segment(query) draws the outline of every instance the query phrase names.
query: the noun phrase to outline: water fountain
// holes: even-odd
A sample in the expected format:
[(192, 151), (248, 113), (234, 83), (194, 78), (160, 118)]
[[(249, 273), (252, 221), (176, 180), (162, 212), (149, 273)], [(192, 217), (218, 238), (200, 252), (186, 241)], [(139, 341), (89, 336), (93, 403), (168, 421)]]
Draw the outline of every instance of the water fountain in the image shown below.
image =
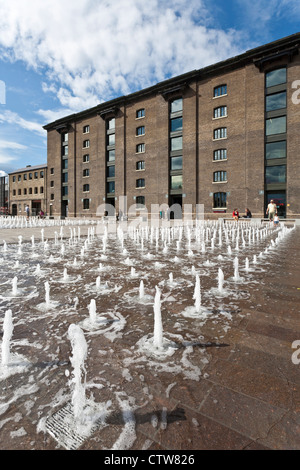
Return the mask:
[(160, 290), (156, 285), (156, 293), (154, 303), (154, 328), (153, 345), (157, 348), (162, 348), (163, 344), (163, 331), (161, 313), (161, 294)]
[(18, 294), (18, 290), (17, 286), (18, 282), (18, 278), (15, 276), (12, 281), (12, 294), (13, 296), (17, 296)]
[(223, 289), (224, 281), (224, 276), (223, 272), (221, 268), (219, 268), (218, 271), (218, 290), (220, 294), (223, 294), (224, 292), (224, 287)]
[(3, 326), (3, 330), (2, 351), (2, 366), (7, 367), (10, 361), (10, 343), (13, 331), (12, 312), (11, 310), (7, 310), (5, 314), (5, 316)]

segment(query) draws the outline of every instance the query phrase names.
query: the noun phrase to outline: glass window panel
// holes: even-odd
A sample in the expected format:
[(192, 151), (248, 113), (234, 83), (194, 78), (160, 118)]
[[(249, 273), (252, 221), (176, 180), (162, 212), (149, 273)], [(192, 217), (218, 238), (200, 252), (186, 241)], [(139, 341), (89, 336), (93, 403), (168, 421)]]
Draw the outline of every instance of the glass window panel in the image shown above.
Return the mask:
[(282, 93), (271, 94), (273, 95), (268, 95), (266, 98), (266, 111), (271, 111), (279, 109), (286, 108), (286, 92), (280, 92)]
[(137, 110), (136, 113), (136, 118), (140, 118), (145, 116), (145, 109), (139, 109), (141, 110)]
[(214, 151), (214, 160), (220, 160), (227, 159), (227, 149), (219, 149)]
[(286, 132), (286, 116), (282, 116), (284, 117), (271, 118), (266, 120), (266, 134), (267, 136), (272, 135), (284, 133)]
[(67, 183), (68, 181), (68, 173), (62, 173), (62, 181), (63, 183)]
[(115, 150), (111, 150), (109, 151), (108, 152), (108, 159), (109, 163), (111, 161), (115, 161)]
[(278, 141), (280, 142), (267, 143), (266, 146), (266, 159), (271, 159), (286, 158), (286, 141)]
[(62, 169), (68, 169), (68, 159), (64, 159), (63, 161), (62, 159)]
[(221, 192), (217, 192), (219, 193), (214, 193), (213, 200), (213, 206), (216, 208), (226, 208), (226, 195), (228, 194)]
[(141, 170), (145, 169), (145, 161), (138, 161), (136, 164), (136, 170)]
[(115, 134), (110, 134), (108, 137), (108, 145), (115, 145)]
[(111, 118), (113, 119), (109, 119), (108, 122), (108, 129), (114, 129), (115, 127), (115, 118)]
[(182, 150), (182, 141), (183, 143), (182, 137), (171, 138), (171, 151)]
[(175, 176), (171, 176), (171, 189), (175, 190), (180, 189), (182, 189), (182, 185), (183, 179), (182, 175), (177, 175)]
[(110, 177), (115, 177), (115, 167), (114, 165), (112, 166), (108, 166), (107, 169), (107, 176)]
[(171, 113), (173, 113), (177, 112), (182, 111), (183, 107), (183, 102), (182, 98), (178, 98), (180, 99), (173, 100), (171, 103)]
[(286, 68), (282, 68), (280, 69), (274, 70), (266, 74), (266, 87), (269, 87), (281, 84), (286, 83)]
[(181, 117), (180, 118), (172, 119), (171, 122), (171, 132), (180, 131), (182, 130), (182, 123), (183, 121)]
[(181, 170), (182, 168), (182, 156), (177, 156), (179, 157), (172, 157), (171, 160), (171, 170)]
[(145, 179), (140, 179), (136, 180), (136, 187), (138, 188), (145, 187)]
[(280, 165), (276, 166), (267, 166), (265, 172), (265, 179), (266, 184), (283, 183), (287, 182), (286, 181), (286, 165)]
[(112, 182), (108, 182), (107, 185), (107, 192), (110, 193), (114, 193), (115, 191), (115, 183), (113, 180)]
[(222, 85), (214, 88), (214, 97), (221, 96), (227, 94), (227, 85), (225, 84), (226, 85)]

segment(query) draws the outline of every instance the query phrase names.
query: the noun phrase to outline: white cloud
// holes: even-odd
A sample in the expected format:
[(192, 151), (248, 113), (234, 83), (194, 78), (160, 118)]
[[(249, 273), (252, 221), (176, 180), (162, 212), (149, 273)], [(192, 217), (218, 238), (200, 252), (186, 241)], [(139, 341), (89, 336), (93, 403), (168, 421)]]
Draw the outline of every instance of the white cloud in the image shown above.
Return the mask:
[[(48, 93), (55, 93), (62, 107), (73, 112), (94, 106), (100, 102), (144, 88), (164, 79), (217, 62), (243, 51), (242, 36), (233, 30), (227, 32), (207, 27), (207, 11), (204, 6), (204, 0), (170, 0), (166, 2), (155, 0), (62, 0), (11, 0), (7, 2), (0, 0), (5, 14), (0, 16), (0, 56), (16, 60), (23, 60), (29, 67), (42, 71), (45, 75), (43, 90)], [(47, 114), (47, 111), (40, 110), (39, 114)]]
[(18, 115), (17, 113), (12, 112), (8, 110), (7, 110), (2, 113), (0, 113), (0, 123), (13, 124), (18, 126), (26, 130), (35, 132), (36, 133), (40, 135), (45, 136), (45, 132), (43, 128), (42, 129), (42, 124), (26, 120)]
[(25, 145), (14, 142), (2, 140), (0, 140), (0, 149), (4, 149), (21, 150), (25, 150), (27, 147)]

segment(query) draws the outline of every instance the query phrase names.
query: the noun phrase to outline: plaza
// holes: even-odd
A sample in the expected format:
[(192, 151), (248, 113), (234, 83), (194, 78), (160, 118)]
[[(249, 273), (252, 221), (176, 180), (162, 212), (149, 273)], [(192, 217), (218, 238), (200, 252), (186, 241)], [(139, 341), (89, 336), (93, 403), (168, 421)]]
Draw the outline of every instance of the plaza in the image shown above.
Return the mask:
[[(299, 449), (299, 339), (300, 267), (299, 262), (300, 228), (282, 221), (278, 228), (266, 223), (242, 220), (238, 222), (202, 221), (185, 224), (173, 221), (153, 227), (141, 222), (110, 225), (108, 221), (83, 219), (28, 221), (14, 218), (14, 227), (0, 226), (0, 285), (1, 332), (5, 313), (10, 310), (13, 325), (9, 359), (0, 366), (1, 393), (0, 408), (1, 449), (12, 450), (171, 450), (242, 450)], [(79, 327), (86, 343), (87, 352), (81, 363), (81, 390), (84, 394), (81, 427), (73, 420), (74, 410), (75, 349), (70, 340), (71, 325)], [(159, 345), (155, 340), (158, 309), (161, 315)], [(83, 430), (85, 418), (91, 426)]]

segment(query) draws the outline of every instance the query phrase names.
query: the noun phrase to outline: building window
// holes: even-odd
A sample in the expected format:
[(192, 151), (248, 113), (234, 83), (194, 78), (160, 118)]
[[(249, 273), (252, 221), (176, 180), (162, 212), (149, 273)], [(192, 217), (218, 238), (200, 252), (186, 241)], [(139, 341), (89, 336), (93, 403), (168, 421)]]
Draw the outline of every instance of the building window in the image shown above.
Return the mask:
[(89, 148), (90, 146), (90, 141), (88, 140), (84, 140), (83, 143), (83, 148)]
[(90, 203), (89, 199), (83, 199), (83, 208), (84, 210), (88, 210), (89, 208), (89, 203)]
[(277, 141), (279, 142), (266, 143), (266, 158), (267, 160), (272, 159), (277, 159), (286, 158), (286, 141)]
[(227, 172), (225, 171), (215, 171), (213, 175), (213, 181), (216, 182), (222, 182), (227, 181)]
[(54, 173), (54, 168), (51, 168), (50, 170), (50, 174), (53, 175)]
[(13, 176), (13, 182), (16, 182), (16, 176)]
[(183, 102), (182, 98), (179, 98), (172, 101), (171, 100), (170, 107), (171, 113), (174, 113), (179, 112), (183, 110)]
[(227, 149), (219, 149), (214, 151), (213, 158), (214, 161), (225, 160), (227, 159)]
[(286, 108), (287, 102), (287, 96), (286, 91), (282, 92), (269, 95), (266, 96), (266, 111), (268, 112)]
[(114, 146), (115, 144), (115, 134), (109, 134), (108, 137), (108, 146)]
[(145, 186), (145, 179), (141, 178), (142, 179), (137, 179), (136, 182), (136, 188), (144, 188)]
[(140, 109), (136, 111), (136, 116), (137, 120), (139, 118), (145, 117), (145, 109), (143, 108), (144, 109)]
[(213, 194), (213, 207), (216, 208), (226, 208), (226, 196), (227, 196), (226, 192), (218, 192)]
[(142, 144), (138, 144), (136, 147), (136, 153), (144, 153), (145, 151), (145, 145), (143, 142)]
[(137, 206), (145, 206), (145, 197), (143, 196), (137, 196), (136, 198), (136, 202)]
[(40, 171), (40, 178), (44, 178), (44, 171)]
[(16, 190), (14, 188), (13, 192), (13, 196), (16, 196)]
[(27, 174), (24, 174), (23, 176), (23, 180), (25, 180), (26, 182), (27, 178)]
[(115, 166), (113, 165), (109, 166), (107, 168), (107, 177), (110, 178), (116, 177), (115, 176)]
[(109, 162), (114, 161), (115, 161), (115, 150), (109, 150), (108, 153), (108, 160)]
[(177, 190), (182, 189), (183, 180), (183, 176), (181, 175), (174, 175), (172, 176), (171, 177), (171, 189), (173, 190)]
[(36, 186), (34, 189), (34, 194), (38, 194), (38, 189)]
[(280, 165), (274, 166), (276, 165), (272, 166), (266, 166), (265, 171), (265, 183), (268, 184), (276, 184), (285, 183), (286, 181), (286, 165)]
[(175, 156), (177, 157), (173, 157), (169, 160), (171, 160), (171, 168), (170, 166), (171, 171), (180, 170), (183, 168), (182, 161), (182, 156)]
[(18, 189), (18, 195), (21, 195), (21, 189)]
[(62, 189), (62, 194), (63, 196), (67, 196), (68, 194), (68, 186), (63, 186)]
[(44, 187), (41, 186), (40, 189), (40, 193), (43, 194), (44, 192)]
[(221, 85), (214, 88), (214, 97), (217, 97), (222, 96), (227, 94), (227, 85), (225, 84), (223, 85)]
[(267, 136), (272, 135), (286, 133), (286, 116), (281, 116), (283, 117), (277, 117), (271, 118), (266, 120), (266, 134)]
[(183, 140), (182, 136), (178, 137), (171, 138), (171, 151), (175, 151), (182, 150), (183, 146)]
[(225, 127), (223, 128), (219, 128), (214, 130), (214, 134), (213, 135), (215, 140), (227, 138), (227, 128)]
[(90, 189), (89, 184), (84, 184), (83, 187), (83, 192), (89, 192)]
[(90, 175), (89, 170), (90, 169), (84, 169), (83, 172), (83, 177), (89, 177), (89, 173)]
[(67, 173), (62, 173), (62, 183), (67, 183), (68, 181), (68, 173), (66, 172)]
[(112, 118), (108, 120), (107, 123), (107, 129), (112, 130), (110, 129), (115, 129), (115, 118)]
[(54, 187), (54, 181), (52, 181), (54, 180), (50, 181), (50, 187)]
[(23, 193), (25, 195), (27, 195), (27, 190), (28, 189), (24, 188)]
[(171, 132), (173, 132), (182, 131), (183, 127), (183, 121), (182, 117), (177, 117), (179, 118), (171, 119), (170, 124), (171, 122), (170, 128), (171, 126)]
[(136, 131), (136, 136), (140, 136), (145, 134), (145, 127), (143, 126), (141, 126), (137, 128)]
[(136, 170), (144, 170), (145, 168), (145, 161), (140, 161), (136, 162)]
[(85, 154), (87, 155), (83, 155), (83, 163), (88, 163), (89, 161), (89, 154)]
[(54, 193), (51, 193), (51, 194), (50, 198), (52, 202), (54, 199)]
[(109, 182), (107, 182), (107, 193), (114, 193), (115, 191), (115, 182), (113, 181)]
[(33, 177), (31, 172), (30, 174), (29, 172), (29, 180), (32, 180), (32, 176)]
[(227, 106), (220, 106), (222, 107), (215, 108), (214, 111), (214, 118), (219, 118), (227, 116)]
[(68, 142), (68, 133), (63, 133), (62, 136), (62, 142), (64, 143)]
[(286, 73), (286, 69), (285, 67), (283, 68), (277, 69), (270, 72), (266, 73), (266, 88), (286, 83), (287, 77)]
[(68, 169), (68, 159), (63, 159), (62, 162), (62, 169), (64, 170)]
[(34, 172), (34, 179), (38, 179), (38, 172)]
[(32, 188), (29, 188), (29, 194), (32, 195)]
[(18, 180), (20, 183), (21, 179), (21, 175), (18, 175)]
[(91, 126), (87, 125), (83, 127), (83, 133), (85, 134), (90, 132), (90, 127)]
[(65, 157), (63, 156), (68, 156), (68, 146), (66, 145), (67, 146), (63, 146), (62, 149), (62, 156)]

